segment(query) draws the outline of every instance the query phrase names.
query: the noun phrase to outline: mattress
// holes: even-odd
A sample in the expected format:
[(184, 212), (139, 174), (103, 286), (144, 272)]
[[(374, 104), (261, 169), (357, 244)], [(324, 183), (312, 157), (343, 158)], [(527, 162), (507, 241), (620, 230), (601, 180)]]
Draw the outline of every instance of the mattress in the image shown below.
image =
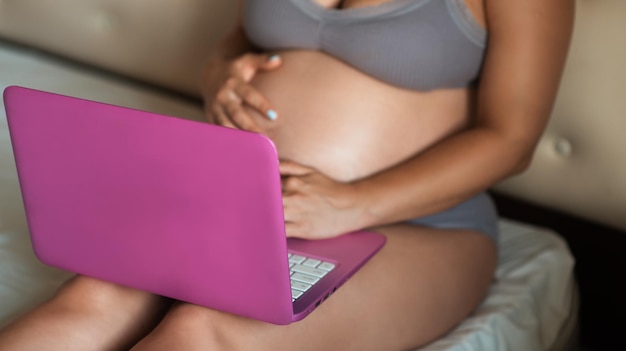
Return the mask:
[[(565, 243), (558, 235), (546, 229), (503, 219), (499, 223), (501, 231), (498, 268), (487, 298), (472, 315), (445, 336), (422, 349), (427, 351), (498, 350), (547, 350), (552, 346), (572, 313), (572, 301), (575, 290), (573, 275), (574, 260)], [(202, 113), (200, 106), (178, 96), (144, 85), (10, 44), (0, 43), (0, 90), (10, 85), (20, 85), (134, 108), (192, 119), (201, 119)], [(3, 106), (0, 109), (0, 327), (52, 295), (55, 290), (71, 274), (40, 264), (34, 256), (31, 249)]]

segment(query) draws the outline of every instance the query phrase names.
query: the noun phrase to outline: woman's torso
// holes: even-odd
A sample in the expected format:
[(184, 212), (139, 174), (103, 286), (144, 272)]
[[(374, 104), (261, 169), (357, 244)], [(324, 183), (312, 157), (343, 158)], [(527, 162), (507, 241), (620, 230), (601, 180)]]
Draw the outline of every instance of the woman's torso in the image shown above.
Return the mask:
[[(278, 121), (270, 122), (257, 114), (253, 115), (274, 141), (281, 157), (313, 166), (334, 178), (346, 181), (363, 177), (399, 163), (449, 135), (466, 127), (469, 121), (472, 101), (472, 82), (478, 74), (484, 49), (457, 23), (460, 19), (448, 6), (458, 0), (393, 0), (378, 6), (366, 0), (344, 1), (345, 9), (328, 9), (313, 0), (252, 0), (247, 5), (244, 25), (252, 42), (268, 50), (281, 52), (283, 63), (279, 69), (258, 75), (252, 83), (272, 102), (279, 114)], [(380, 34), (383, 27), (396, 29)], [(259, 25), (272, 20), (273, 25)]]

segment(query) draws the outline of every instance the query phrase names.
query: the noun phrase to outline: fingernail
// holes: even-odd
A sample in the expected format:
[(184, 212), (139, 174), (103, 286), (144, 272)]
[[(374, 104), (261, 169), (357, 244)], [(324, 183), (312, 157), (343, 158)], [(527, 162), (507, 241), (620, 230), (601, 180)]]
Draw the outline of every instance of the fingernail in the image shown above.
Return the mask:
[(268, 110), (266, 114), (269, 119), (273, 121), (277, 119), (277, 114), (274, 110), (270, 109), (271, 110)]
[(268, 61), (272, 61), (276, 60), (280, 58), (280, 55), (276, 54), (274, 54), (268, 57)]

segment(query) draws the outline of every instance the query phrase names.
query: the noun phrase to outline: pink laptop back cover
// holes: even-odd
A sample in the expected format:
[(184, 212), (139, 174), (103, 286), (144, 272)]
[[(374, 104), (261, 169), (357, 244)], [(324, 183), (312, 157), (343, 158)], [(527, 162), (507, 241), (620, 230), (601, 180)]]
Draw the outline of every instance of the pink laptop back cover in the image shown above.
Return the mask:
[(291, 323), (293, 316), (286, 247), (276, 152), (272, 143), (261, 135), (189, 121), (17, 87), (5, 89), (5, 103), (28, 221), (35, 252), (42, 261), (64, 269), (183, 300), (279, 324)]
[[(34, 251), (43, 262), (53, 266), (209, 307), (278, 324), (284, 324), (303, 319), (352, 275), (384, 245), (385, 237), (377, 233), (361, 231), (326, 240), (310, 241), (294, 239), (285, 240), (281, 189), (276, 151), (271, 141), (260, 135), (18, 87), (10, 87), (4, 91), (8, 120)], [(285, 243), (296, 252), (336, 263), (336, 268), (292, 304)]]

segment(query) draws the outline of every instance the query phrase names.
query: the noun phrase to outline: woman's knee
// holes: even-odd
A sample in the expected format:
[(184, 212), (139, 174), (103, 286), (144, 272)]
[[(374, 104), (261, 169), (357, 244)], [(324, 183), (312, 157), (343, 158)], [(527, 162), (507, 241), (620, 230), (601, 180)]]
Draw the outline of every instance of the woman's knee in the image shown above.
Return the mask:
[(152, 294), (112, 283), (84, 276), (75, 276), (63, 284), (58, 290), (49, 303), (66, 309), (79, 311), (83, 313), (108, 313), (121, 310), (132, 311), (145, 306), (157, 307), (161, 298), (157, 297)]
[(235, 340), (244, 338), (246, 334), (241, 334), (235, 330), (237, 329), (233, 321), (239, 318), (226, 313), (186, 303), (181, 302), (173, 304), (159, 324), (146, 338), (136, 345), (133, 351), (167, 349), (169, 345), (177, 345), (190, 350), (217, 349), (238, 350), (239, 348)]

